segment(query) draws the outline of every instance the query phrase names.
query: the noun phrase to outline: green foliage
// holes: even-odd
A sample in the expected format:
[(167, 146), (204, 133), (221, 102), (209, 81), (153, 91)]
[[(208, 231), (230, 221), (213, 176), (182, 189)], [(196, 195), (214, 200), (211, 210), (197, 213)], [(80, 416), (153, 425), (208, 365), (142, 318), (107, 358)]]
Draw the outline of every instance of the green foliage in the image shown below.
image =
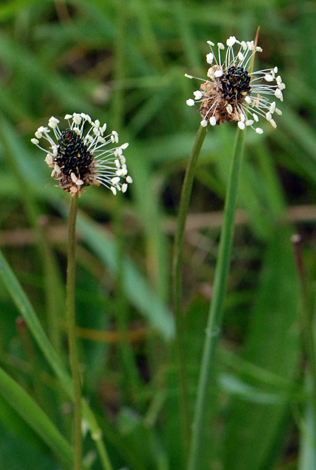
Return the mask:
[[(89, 187), (79, 201), (76, 304), (81, 371), (83, 378), (84, 414), (89, 429), (83, 441), (86, 468), (105, 469), (108, 457), (113, 468), (174, 470), (183, 469), (184, 452), (182, 447), (170, 282), (174, 230), (184, 172), (200, 120), (197, 110), (184, 104), (198, 84), (184, 78), (184, 73), (206, 77), (205, 54), (209, 52), (206, 40), (225, 41), (231, 34), (250, 41), (260, 24), (260, 69), (277, 65), (286, 87), (276, 130), (264, 125), (264, 135), (247, 132), (245, 155), (241, 171), (235, 233), (227, 296), (224, 305), (224, 323), (216, 365), (216, 380), (211, 384), (201, 462), (204, 469), (255, 470), (288, 469), (313, 470), (315, 466), (314, 427), (309, 375), (305, 373), (304, 350), (301, 344), (301, 299), (290, 239), (296, 230), (303, 235), (303, 251), (309, 285), (316, 276), (314, 239), (316, 172), (316, 94), (314, 89), (316, 37), (315, 33), (316, 7), (312, 1), (224, 2), (187, 0), (71, 0), (15, 0), (0, 3), (0, 225), (0, 274), (0, 469), (20, 470), (38, 467), (49, 470), (68, 468), (71, 455), (71, 384), (68, 370), (64, 312), (66, 251), (66, 225), (69, 197), (54, 185), (42, 153), (29, 142), (38, 127), (46, 124), (50, 116), (63, 117), (66, 113), (85, 112), (119, 132), (121, 141), (131, 143), (124, 153), (134, 182), (120, 199), (104, 188)], [(183, 308), (186, 312), (184, 341), (187, 361), (190, 410), (193, 414), (210, 295), (214, 276), (222, 214), (236, 125), (226, 124), (208, 131), (197, 166), (183, 251)], [(15, 323), (21, 315), (25, 323)]]

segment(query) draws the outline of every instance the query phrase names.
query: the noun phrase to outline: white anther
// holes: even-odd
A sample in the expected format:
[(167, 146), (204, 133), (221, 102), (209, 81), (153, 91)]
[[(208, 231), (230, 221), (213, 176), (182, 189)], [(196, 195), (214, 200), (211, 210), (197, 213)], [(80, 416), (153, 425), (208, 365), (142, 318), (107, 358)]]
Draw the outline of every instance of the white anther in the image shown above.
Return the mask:
[(186, 104), (189, 106), (194, 106), (195, 104), (195, 103), (194, 99), (188, 99), (187, 101), (186, 99)]
[(196, 100), (198, 100), (202, 98), (203, 97), (203, 93), (199, 90), (195, 91), (194, 90), (194, 94), (193, 92), (195, 99)]
[(230, 36), (229, 40), (228, 38), (226, 42), (226, 43), (228, 47), (232, 47), (237, 41), (235, 36)]
[(206, 61), (208, 64), (212, 64), (214, 59), (214, 55), (212, 52), (206, 55)]

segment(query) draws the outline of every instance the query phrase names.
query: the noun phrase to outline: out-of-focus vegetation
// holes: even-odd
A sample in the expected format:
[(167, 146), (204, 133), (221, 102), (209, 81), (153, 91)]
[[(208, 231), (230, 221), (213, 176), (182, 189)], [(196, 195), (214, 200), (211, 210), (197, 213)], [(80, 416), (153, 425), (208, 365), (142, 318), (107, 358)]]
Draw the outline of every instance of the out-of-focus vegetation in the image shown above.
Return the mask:
[[(242, 169), (231, 270), (225, 307), (224, 328), (217, 359), (217, 380), (211, 387), (201, 470), (246, 470), (285, 469), (313, 470), (316, 466), (313, 413), (301, 339), (301, 297), (290, 238), (293, 233), (301, 233), (306, 274), (310, 288), (315, 278), (316, 166), (316, 94), (314, 84), (316, 73), (316, 3), (312, 1), (269, 1), (117, 0), (16, 0), (0, 2), (0, 242), (4, 256), (22, 287), (24, 294), (8, 266), (1, 261), (0, 308), (0, 469), (7, 470), (60, 469), (69, 467), (69, 444), (71, 440), (71, 404), (31, 328), (34, 312), (62, 361), (68, 365), (64, 313), (66, 250), (66, 224), (69, 196), (55, 186), (41, 152), (30, 143), (36, 129), (52, 116), (62, 118), (66, 113), (85, 112), (119, 132), (121, 143), (128, 141), (127, 164), (134, 181), (125, 196), (115, 197), (103, 187), (89, 187), (79, 201), (76, 309), (84, 394), (100, 425), (113, 469), (146, 470), (182, 470), (184, 457), (180, 425), (176, 366), (173, 348), (174, 327), (170, 291), (172, 243), (184, 171), (200, 120), (197, 110), (184, 104), (198, 84), (184, 78), (184, 72), (204, 78), (206, 71), (205, 56), (209, 51), (207, 40), (224, 42), (231, 34), (242, 40), (251, 40), (260, 25), (259, 44), (264, 50), (256, 59), (260, 69), (277, 65), (286, 88), (276, 131), (266, 124), (263, 136), (247, 130), (245, 158)], [(189, 391), (193, 409), (207, 312), (213, 281), (227, 177), (236, 125), (226, 124), (208, 131), (198, 164), (185, 236), (183, 278), (187, 333), (185, 338), (190, 387)], [(91, 469), (103, 469), (90, 433), (84, 439), (84, 452)], [(47, 437), (38, 429), (41, 409), (47, 414)]]

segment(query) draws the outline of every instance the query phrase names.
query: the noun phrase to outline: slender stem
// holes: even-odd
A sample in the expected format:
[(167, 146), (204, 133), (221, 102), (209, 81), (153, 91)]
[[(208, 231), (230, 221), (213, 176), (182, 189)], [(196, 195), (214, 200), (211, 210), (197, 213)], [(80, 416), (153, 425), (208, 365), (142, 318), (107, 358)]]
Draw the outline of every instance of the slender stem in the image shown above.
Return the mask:
[(182, 292), (181, 285), (181, 275), (182, 253), (183, 240), (186, 218), (189, 205), (196, 164), (206, 133), (207, 128), (200, 125), (190, 157), (185, 176), (182, 188), (181, 197), (174, 244), (172, 281), (174, 309), (174, 313), (176, 324), (176, 341), (178, 365), (180, 400), (180, 409), (181, 413), (184, 442), (184, 448), (188, 449), (190, 437), (189, 406), (187, 394), (186, 379), (186, 369), (184, 349), (184, 334), (183, 315), (181, 307)]
[(81, 421), (81, 386), (75, 328), (75, 261), (76, 241), (76, 221), (78, 202), (78, 195), (76, 194), (71, 200), (68, 224), (68, 255), (67, 276), (66, 303), (68, 330), (69, 350), (71, 371), (73, 384), (73, 394), (74, 412), (73, 433), (74, 463), (74, 470), (81, 470), (82, 466), (82, 444)]
[(230, 264), (231, 251), (234, 229), (234, 221), (238, 183), (243, 152), (245, 131), (237, 130), (229, 178), (224, 213), (224, 218), (221, 235), (213, 289), (213, 293), (209, 313), (205, 339), (195, 408), (191, 443), (188, 464), (188, 470), (196, 470), (200, 468), (199, 464), (201, 452), (200, 448), (204, 430), (204, 418), (206, 415), (210, 383), (214, 375), (214, 359), (219, 337), (222, 319), (222, 308), (226, 290), (228, 273)]

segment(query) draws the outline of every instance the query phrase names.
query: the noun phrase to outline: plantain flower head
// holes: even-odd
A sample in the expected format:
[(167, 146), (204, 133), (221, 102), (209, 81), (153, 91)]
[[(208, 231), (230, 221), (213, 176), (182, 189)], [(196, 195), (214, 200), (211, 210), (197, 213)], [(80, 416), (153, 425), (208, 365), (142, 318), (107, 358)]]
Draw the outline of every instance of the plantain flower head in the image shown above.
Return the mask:
[[(205, 127), (209, 124), (213, 126), (226, 122), (236, 121), (240, 130), (250, 126), (259, 134), (263, 134), (263, 128), (256, 127), (260, 118), (267, 120), (272, 127), (276, 128), (276, 123), (273, 117), (274, 113), (282, 114), (276, 105), (276, 100), (284, 101), (282, 91), (285, 87), (277, 67), (258, 71), (250, 71), (249, 67), (254, 54), (263, 50), (259, 47), (254, 45), (254, 41), (239, 41), (232, 35), (226, 42), (226, 46), (221, 43), (217, 43), (217, 57), (214, 51), (214, 43), (208, 41), (211, 51), (206, 56), (206, 60), (210, 67), (207, 72), (208, 80), (198, 79), (203, 81), (199, 90), (194, 92), (194, 99), (187, 100), (187, 105), (192, 106), (196, 103), (200, 103), (200, 113), (202, 117), (201, 125)], [(192, 79), (197, 77), (186, 74), (186, 77)]]
[[(59, 120), (54, 117), (50, 118), (47, 127), (40, 126), (35, 134), (35, 138), (31, 139), (32, 143), (47, 153), (45, 160), (47, 164), (52, 170), (51, 176), (59, 182), (59, 186), (65, 191), (70, 192), (73, 197), (76, 193), (80, 196), (86, 186), (101, 184), (108, 188), (115, 194), (119, 191), (125, 192), (132, 179), (128, 174), (125, 157), (122, 152), (128, 147), (128, 143), (114, 147), (119, 141), (118, 134), (115, 130), (106, 135), (106, 123), (102, 127), (99, 120), (93, 121), (89, 115), (74, 113), (72, 115), (68, 114), (64, 117), (68, 122), (68, 127), (62, 132), (59, 127)], [(40, 146), (40, 139), (44, 139), (49, 143), (48, 149)]]

